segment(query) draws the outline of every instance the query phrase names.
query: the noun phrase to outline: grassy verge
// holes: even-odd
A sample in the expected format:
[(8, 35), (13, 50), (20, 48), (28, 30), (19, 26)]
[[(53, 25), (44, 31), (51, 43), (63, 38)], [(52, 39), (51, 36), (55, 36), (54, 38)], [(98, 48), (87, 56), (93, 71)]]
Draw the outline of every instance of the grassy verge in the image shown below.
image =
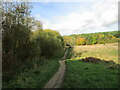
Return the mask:
[(58, 59), (48, 60), (50, 59), (45, 59), (43, 60), (39, 60), (42, 62), (37, 63), (37, 67), (35, 64), (35, 67), (30, 69), (25, 70), (21, 73), (18, 75), (17, 75), (12, 79), (8, 82), (3, 82), (3, 88), (42, 88), (49, 80), (58, 69), (59, 67)]
[(118, 78), (119, 76), (118, 69), (108, 69), (106, 68), (110, 65), (108, 64), (101, 64), (87, 63), (85, 62), (72, 60), (71, 62), (71, 60), (67, 60), (66, 62), (67, 68), (65, 75), (64, 82), (62, 87), (65, 88), (117, 88), (118, 86)]

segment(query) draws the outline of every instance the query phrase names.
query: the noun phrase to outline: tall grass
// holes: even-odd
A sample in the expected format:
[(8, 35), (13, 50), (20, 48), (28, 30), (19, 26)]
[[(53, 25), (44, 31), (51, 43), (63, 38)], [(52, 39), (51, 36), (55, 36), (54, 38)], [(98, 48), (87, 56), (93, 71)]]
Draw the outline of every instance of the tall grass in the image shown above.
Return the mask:
[(52, 60), (48, 59), (43, 59), (45, 60), (40, 60), (42, 62), (38, 62), (36, 61), (40, 61), (38, 60), (35, 61), (37, 62), (34, 66), (33, 68), (29, 69), (27, 69), (23, 71), (19, 74), (17, 75), (8, 82), (3, 82), (3, 88), (42, 88), (48, 81), (58, 69), (59, 67), (58, 59), (50, 59)]
[(118, 43), (114, 43), (112, 44), (108, 44), (104, 45), (100, 44), (96, 45), (91, 45), (79, 46), (75, 46), (73, 49), (73, 53), (72, 51), (73, 54), (72, 59), (78, 59), (76, 60), (88, 57), (93, 57), (108, 61), (113, 61), (117, 63), (118, 63)]

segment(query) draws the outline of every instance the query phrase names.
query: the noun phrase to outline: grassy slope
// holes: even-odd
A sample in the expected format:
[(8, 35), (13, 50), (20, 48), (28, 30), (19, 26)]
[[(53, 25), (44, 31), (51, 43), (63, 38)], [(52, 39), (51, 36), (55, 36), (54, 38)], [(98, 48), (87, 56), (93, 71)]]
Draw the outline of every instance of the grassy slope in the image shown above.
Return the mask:
[(92, 45), (78, 46), (74, 47), (73, 52), (74, 56), (73, 54), (73, 59), (77, 59), (77, 60), (82, 58), (89, 57), (94, 57), (104, 60), (110, 61), (111, 60), (117, 63), (118, 63), (118, 43), (113, 43), (104, 45), (100, 44), (96, 45)]
[[(89, 63), (78, 61), (72, 61), (68, 60), (67, 62), (66, 60), (67, 68), (65, 75), (63, 86), (65, 88), (114, 88), (118, 87), (118, 70), (107, 69), (107, 65), (103, 64), (97, 64)], [(89, 69), (84, 69), (87, 68)]]
[(4, 81), (3, 84), (3, 88), (7, 88), (5, 87), (9, 88), (11, 87), (13, 88), (17, 87), (15, 88), (42, 88), (48, 81), (58, 69), (59, 67), (59, 65), (58, 60), (53, 60), (47, 61), (49, 60), (46, 60), (42, 61), (38, 64), (40, 65), (32, 69), (25, 71), (20, 74), (16, 76), (10, 81), (5, 83)]
[[(76, 60), (79, 60), (83, 58), (89, 57), (93, 57), (98, 58), (102, 60), (106, 60), (108, 61), (112, 60), (117, 63), (118, 63), (118, 43), (112, 43), (114, 44), (110, 44), (102, 45), (103, 44), (98, 45), (94, 45), (76, 46), (74, 47), (72, 52), (71, 53), (70, 51), (68, 56), (70, 57), (69, 60), (66, 60), (67, 67), (64, 80), (63, 87), (66, 88), (113, 88), (118, 86), (118, 70), (116, 69), (106, 69), (112, 64), (109, 64), (102, 62), (98, 64), (82, 62)], [(84, 69), (87, 68), (89, 69)]]

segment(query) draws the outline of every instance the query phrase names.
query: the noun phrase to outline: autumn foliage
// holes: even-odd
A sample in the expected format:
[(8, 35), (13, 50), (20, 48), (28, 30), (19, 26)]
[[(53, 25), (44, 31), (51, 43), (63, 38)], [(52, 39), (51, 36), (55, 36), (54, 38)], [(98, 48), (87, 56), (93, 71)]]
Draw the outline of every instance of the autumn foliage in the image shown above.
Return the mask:
[(64, 40), (64, 42), (74, 46), (75, 45), (91, 45), (98, 44), (113, 43), (118, 42), (120, 37), (119, 38), (120, 34), (119, 36), (120, 32), (116, 31), (111, 31), (113, 32), (104, 32), (96, 33), (82, 34), (74, 35), (76, 34), (65, 36), (63, 36)]
[(78, 37), (76, 40), (76, 45), (82, 45), (86, 44), (86, 40), (87, 39)]

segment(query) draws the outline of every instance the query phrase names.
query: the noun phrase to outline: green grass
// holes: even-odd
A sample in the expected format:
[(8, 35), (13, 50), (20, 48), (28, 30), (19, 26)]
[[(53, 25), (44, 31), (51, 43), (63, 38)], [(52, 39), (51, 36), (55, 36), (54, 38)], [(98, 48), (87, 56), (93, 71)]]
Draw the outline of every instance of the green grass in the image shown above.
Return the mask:
[[(61, 87), (66, 88), (117, 88), (118, 86), (118, 69), (113, 69), (115, 70), (109, 69), (106, 68), (110, 65), (108, 64), (99, 64), (89, 63), (78, 61), (72, 60), (74, 61), (68, 60), (66, 62), (67, 67), (64, 79), (63, 86)], [(84, 69), (87, 68), (89, 69)]]
[(46, 61), (46, 59), (44, 60), (37, 64), (39, 65), (33, 68), (28, 70), (23, 70), (25, 71), (20, 74), (16, 76), (11, 80), (8, 82), (3, 82), (3, 88), (42, 88), (49, 80), (54, 74), (58, 69), (59, 67), (58, 59), (51, 60), (47, 59)]

